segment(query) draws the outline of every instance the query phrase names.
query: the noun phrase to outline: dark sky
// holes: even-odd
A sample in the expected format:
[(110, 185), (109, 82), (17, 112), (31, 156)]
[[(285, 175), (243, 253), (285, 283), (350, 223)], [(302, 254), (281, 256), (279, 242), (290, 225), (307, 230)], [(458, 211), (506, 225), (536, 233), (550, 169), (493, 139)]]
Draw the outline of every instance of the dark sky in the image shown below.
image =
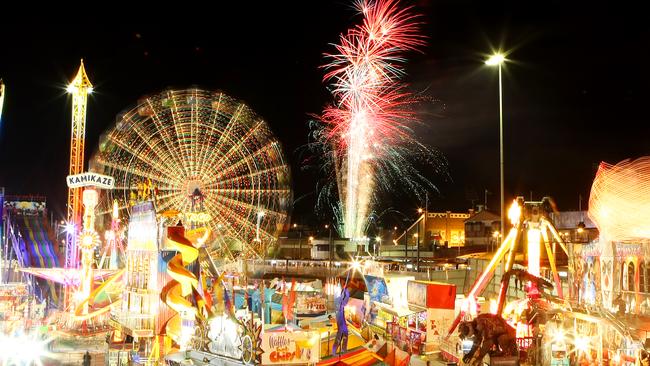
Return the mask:
[[(473, 195), (481, 203), (485, 189), (491, 192), (488, 205), (498, 208), (499, 176), (497, 72), (482, 65), (484, 55), (497, 46), (511, 51), (504, 77), (504, 100), (506, 197), (553, 195), (560, 209), (577, 209), (579, 193), (586, 201), (597, 163), (612, 162), (649, 154), (650, 127), (647, 120), (650, 36), (644, 13), (622, 2), (602, 6), (592, 2), (558, 2), (432, 1), (412, 2), (426, 23), (423, 30), (429, 41), (422, 54), (412, 54), (406, 69), (411, 90), (435, 100), (417, 106), (424, 125), (418, 132), (424, 142), (442, 152), (448, 160), (450, 178), (429, 174), (441, 192), (430, 194), (430, 210), (467, 210)], [(222, 90), (247, 102), (255, 111), (266, 119), (281, 141), (292, 166), (295, 197), (303, 197), (293, 215), (309, 215), (312, 211), (316, 176), (301, 170), (301, 159), (296, 150), (307, 142), (309, 113), (319, 113), (331, 99), (322, 82), (322, 55), (347, 27), (357, 19), (347, 0), (295, 6), (283, 2), (249, 3), (226, 6), (216, 1), (209, 8), (157, 6), (154, 10), (126, 11), (112, 17), (98, 12), (79, 26), (65, 25), (62, 16), (29, 17), (29, 25), (5, 12), (0, 58), (0, 75), (8, 86), (0, 131), (0, 184), (10, 194), (44, 193), (54, 214), (64, 214), (69, 153), (70, 101), (62, 89), (75, 73), (82, 56), (96, 92), (88, 105), (86, 156), (92, 155), (101, 132), (112, 124), (118, 112), (134, 105), (139, 97), (170, 87), (197, 86)], [(420, 203), (407, 199), (394, 206), (409, 215)]]

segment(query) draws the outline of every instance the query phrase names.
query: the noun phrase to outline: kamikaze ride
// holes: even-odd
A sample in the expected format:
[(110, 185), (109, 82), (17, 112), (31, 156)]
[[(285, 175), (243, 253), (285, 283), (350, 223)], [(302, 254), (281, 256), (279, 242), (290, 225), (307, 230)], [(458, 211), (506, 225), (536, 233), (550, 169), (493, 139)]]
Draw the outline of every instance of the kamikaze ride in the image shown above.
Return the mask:
[[(519, 197), (511, 206), (508, 212), (512, 227), (492, 258), (471, 289), (467, 297), (468, 304), (463, 307), (449, 330), (448, 336), (454, 332), (461, 321), (465, 320), (472, 303), (476, 304), (476, 299), (484, 290), (494, 275), (495, 269), (500, 262), (505, 258), (503, 279), (501, 282), (498, 295), (497, 306), (494, 313), (498, 321), (502, 321), (506, 298), (506, 292), (509, 286), (510, 277), (514, 274), (527, 282), (527, 297), (535, 301), (541, 296), (542, 287), (549, 288), (553, 286), (540, 277), (541, 246), (544, 246), (559, 299), (563, 299), (562, 288), (556, 264), (556, 243), (568, 255), (566, 245), (559, 234), (546, 215), (551, 203), (547, 197), (540, 202), (524, 202), (523, 197)], [(527, 271), (513, 270), (516, 254), (520, 248), (524, 250), (527, 256)], [(527, 248), (522, 248), (525, 242)]]

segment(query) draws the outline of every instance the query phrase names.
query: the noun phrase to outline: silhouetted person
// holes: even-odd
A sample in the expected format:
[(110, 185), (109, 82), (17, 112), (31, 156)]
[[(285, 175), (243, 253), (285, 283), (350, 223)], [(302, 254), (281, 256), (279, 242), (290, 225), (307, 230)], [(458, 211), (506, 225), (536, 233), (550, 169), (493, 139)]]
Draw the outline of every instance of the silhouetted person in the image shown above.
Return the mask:
[(90, 366), (91, 364), (91, 356), (87, 350), (83, 357), (83, 366)]

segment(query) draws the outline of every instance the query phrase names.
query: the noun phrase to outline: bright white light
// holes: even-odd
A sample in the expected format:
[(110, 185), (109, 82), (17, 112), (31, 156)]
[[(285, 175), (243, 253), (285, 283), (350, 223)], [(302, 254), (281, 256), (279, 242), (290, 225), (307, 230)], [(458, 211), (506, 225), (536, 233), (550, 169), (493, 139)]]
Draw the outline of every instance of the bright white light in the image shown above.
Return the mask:
[(559, 277), (561, 277), (566, 278), (568, 275), (569, 274), (565, 271), (562, 271), (558, 272)]
[(558, 328), (554, 333), (552, 336), (552, 341), (555, 343), (564, 343), (565, 339), (564, 329)]
[(41, 359), (48, 356), (47, 346), (53, 339), (41, 339), (38, 333), (26, 334), (20, 334), (12, 336), (7, 336), (0, 332), (0, 364), (5, 365), (42, 365)]
[(576, 350), (584, 352), (588, 351), (590, 342), (589, 338), (585, 336), (577, 336), (575, 340), (575, 346)]
[(75, 232), (75, 227), (74, 223), (69, 223), (71, 222), (67, 223), (66, 222), (65, 228), (65, 232), (68, 234), (74, 234)]
[(74, 85), (71, 84), (67, 86), (66, 91), (71, 94), (75, 93), (77, 89)]
[(107, 241), (111, 241), (115, 239), (115, 233), (111, 230), (107, 230), (105, 233), (105, 238)]
[(92, 88), (94, 87), (88, 87), (87, 89), (87, 93), (90, 94), (92, 94), (94, 89)]
[(355, 270), (357, 270), (361, 268), (361, 263), (357, 261), (353, 261), (352, 264), (352, 268)]
[(502, 64), (505, 60), (505, 56), (504, 55), (500, 53), (497, 53), (493, 55), (485, 61), (485, 64), (489, 66), (494, 66)]
[(412, 269), (413, 267), (413, 265), (411, 264), (407, 264), (406, 267), (408, 269)]

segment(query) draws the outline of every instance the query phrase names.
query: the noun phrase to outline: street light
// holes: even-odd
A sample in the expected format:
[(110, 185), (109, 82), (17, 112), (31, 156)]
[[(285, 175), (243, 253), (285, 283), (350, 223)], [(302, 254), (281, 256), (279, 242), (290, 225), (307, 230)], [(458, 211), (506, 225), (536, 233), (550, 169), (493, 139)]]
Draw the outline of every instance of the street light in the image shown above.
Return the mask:
[(500, 221), (500, 229), (503, 233), (505, 229), (504, 224), (504, 171), (503, 136), (503, 119), (502, 96), (502, 64), (506, 61), (505, 57), (502, 53), (498, 52), (488, 58), (485, 62), (486, 65), (491, 66), (498, 66), (499, 82), (499, 123), (500, 145)]
[[(417, 271), (418, 270), (419, 270), (420, 253), (419, 242), (419, 235), (417, 232), (414, 236), (416, 242), (417, 258), (415, 267)], [(419, 225), (418, 228), (419, 230)]]
[[(299, 230), (299, 239), (298, 246), (299, 248), (297, 257), (299, 257), (296, 259), (302, 259), (302, 240), (301, 242), (302, 234), (302, 230)], [(296, 229), (298, 225), (296, 224), (298, 223), (293, 223), (293, 228)], [(294, 249), (295, 251), (295, 246)]]
[(381, 241), (381, 237), (379, 236), (378, 235), (375, 239), (375, 250), (374, 253), (376, 258), (378, 252), (379, 252)]

